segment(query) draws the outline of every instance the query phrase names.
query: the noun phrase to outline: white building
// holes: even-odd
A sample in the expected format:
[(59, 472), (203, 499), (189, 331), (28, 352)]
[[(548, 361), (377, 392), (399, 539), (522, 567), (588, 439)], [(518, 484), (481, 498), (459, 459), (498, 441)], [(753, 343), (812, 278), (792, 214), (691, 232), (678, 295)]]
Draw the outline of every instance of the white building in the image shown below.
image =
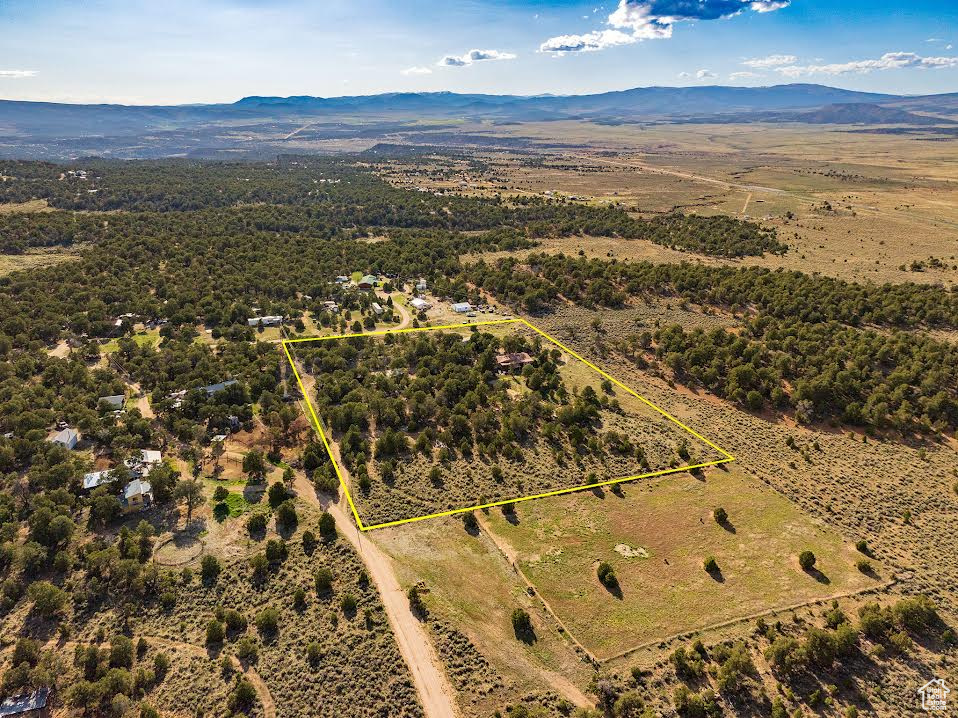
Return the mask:
[(77, 431), (70, 428), (64, 428), (51, 438), (49, 440), (53, 443), (59, 444), (70, 450), (74, 449), (78, 442), (79, 436)]
[(371, 305), (372, 310), (375, 314), (380, 315), (384, 313), (383, 307), (379, 304), (374, 301)]
[(283, 317), (281, 316), (269, 315), (271, 316), (255, 317), (247, 318), (248, 326), (256, 326), (260, 325), (269, 327), (282, 325), (283, 321)]
[(149, 474), (153, 467), (162, 462), (162, 455), (160, 451), (156, 450), (143, 450), (136, 453), (124, 461), (124, 465), (135, 475), (142, 476)]
[(85, 474), (83, 480), (83, 489), (86, 491), (90, 491), (101, 485), (109, 483), (112, 479), (110, 470), (103, 470)]
[(149, 508), (153, 502), (153, 497), (151, 484), (147, 481), (140, 479), (135, 479), (128, 484), (125, 488), (121, 502), (125, 513)]
[(452, 309), (457, 313), (466, 313), (472, 311), (472, 306), (467, 302), (461, 302), (452, 304)]
[(411, 306), (418, 311), (424, 311), (431, 306), (429, 302), (421, 298), (415, 298), (410, 301)]

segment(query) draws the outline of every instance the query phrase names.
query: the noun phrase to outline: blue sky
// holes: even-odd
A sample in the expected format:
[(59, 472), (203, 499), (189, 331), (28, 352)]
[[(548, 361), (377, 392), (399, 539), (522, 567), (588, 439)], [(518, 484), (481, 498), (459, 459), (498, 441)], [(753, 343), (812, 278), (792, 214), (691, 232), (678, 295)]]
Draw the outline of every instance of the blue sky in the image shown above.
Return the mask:
[(604, 2), (508, 0), (163, 0), (85, 0), (81, 2), (0, 0), (0, 98), (78, 102), (164, 103), (229, 102), (246, 95), (334, 95), (436, 90), (521, 94), (598, 92), (639, 86), (720, 84), (765, 85), (787, 82), (813, 82), (857, 89), (917, 94), (958, 91), (958, 1), (945, 0), (608, 0)]

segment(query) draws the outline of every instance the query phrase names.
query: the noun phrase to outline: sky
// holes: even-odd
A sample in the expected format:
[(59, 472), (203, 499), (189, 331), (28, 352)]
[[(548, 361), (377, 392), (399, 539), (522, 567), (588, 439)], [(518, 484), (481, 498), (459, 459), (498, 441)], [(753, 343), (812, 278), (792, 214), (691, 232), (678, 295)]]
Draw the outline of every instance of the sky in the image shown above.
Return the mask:
[(794, 82), (811, 82), (860, 90), (915, 94), (958, 91), (958, 2), (954, 0), (609, 0), (605, 2), (509, 0), (105, 0), (0, 0), (0, 98), (78, 103), (171, 104), (232, 102), (249, 95), (356, 95), (398, 91), (443, 91), (506, 94), (581, 94), (643, 86), (766, 85)]

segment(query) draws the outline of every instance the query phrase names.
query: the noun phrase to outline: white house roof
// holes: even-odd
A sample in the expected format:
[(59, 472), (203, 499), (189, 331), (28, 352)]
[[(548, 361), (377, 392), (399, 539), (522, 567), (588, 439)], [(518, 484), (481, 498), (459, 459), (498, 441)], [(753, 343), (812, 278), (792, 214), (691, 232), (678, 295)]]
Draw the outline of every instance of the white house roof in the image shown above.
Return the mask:
[(463, 302), (461, 303), (455, 303), (452, 305), (452, 309), (457, 312), (466, 312), (471, 311), (472, 307), (468, 302)]
[(147, 494), (152, 492), (151, 484), (147, 481), (140, 479), (136, 479), (127, 484), (124, 490), (124, 498), (128, 500), (135, 496)]
[(125, 396), (121, 394), (121, 395), (104, 396), (99, 398), (99, 401), (105, 401), (115, 408), (122, 408), (125, 401)]
[(160, 451), (156, 450), (143, 450), (139, 453), (143, 456), (134, 455), (124, 461), (124, 465), (128, 468), (132, 469), (136, 467), (148, 467), (162, 462), (162, 455)]
[(419, 298), (415, 298), (411, 300), (410, 304), (417, 309), (424, 309), (429, 307), (431, 305), (426, 300)]
[(53, 442), (62, 444), (68, 446), (75, 444), (78, 438), (78, 434), (76, 430), (67, 428), (58, 432), (51, 440)]
[(110, 470), (103, 470), (85, 474), (83, 480), (83, 490), (91, 490), (110, 481)]

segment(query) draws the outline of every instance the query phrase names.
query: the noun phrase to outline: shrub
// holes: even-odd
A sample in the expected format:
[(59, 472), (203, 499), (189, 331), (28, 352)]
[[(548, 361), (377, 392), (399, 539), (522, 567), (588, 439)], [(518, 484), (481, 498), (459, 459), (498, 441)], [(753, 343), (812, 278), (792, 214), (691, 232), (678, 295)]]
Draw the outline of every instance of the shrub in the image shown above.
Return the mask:
[(644, 703), (638, 693), (634, 691), (627, 691), (619, 695), (620, 696), (614, 701), (612, 712), (615, 718), (640, 718), (642, 712), (644, 708)]
[(217, 558), (211, 555), (205, 554), (201, 562), (201, 576), (204, 582), (212, 582), (216, 580), (221, 571), (221, 565)]
[(60, 613), (66, 605), (67, 595), (62, 589), (46, 581), (38, 581), (30, 585), (28, 590), (29, 596), (33, 603), (33, 610), (43, 618), (50, 619)]
[(464, 528), (471, 533), (476, 533), (479, 529), (478, 521), (475, 515), (471, 512), (467, 512), (463, 517)]
[(288, 528), (296, 526), (298, 521), (298, 517), (295, 505), (292, 499), (287, 499), (281, 503), (277, 509), (276, 515), (278, 524)]
[(224, 486), (220, 485), (215, 488), (213, 495), (213, 500), (217, 502), (225, 501), (229, 494), (229, 490)]
[(772, 667), (786, 674), (792, 673), (803, 665), (804, 658), (797, 640), (788, 636), (778, 636), (766, 650), (765, 655), (766, 659)]
[(275, 509), (288, 499), (288, 493), (285, 487), (282, 483), (277, 481), (270, 485), (267, 494), (269, 506)]
[(357, 606), (357, 601), (356, 597), (349, 593), (345, 593), (340, 600), (340, 606), (342, 611), (346, 614), (351, 614), (355, 613)]
[(267, 515), (261, 512), (257, 512), (250, 515), (247, 519), (246, 524), (247, 532), (251, 535), (260, 534), (266, 531), (267, 523)]
[(726, 510), (722, 507), (718, 507), (713, 510), (713, 517), (715, 521), (719, 524), (725, 524), (728, 520), (728, 515)]
[(164, 653), (158, 653), (154, 658), (153, 664), (154, 666), (154, 672), (158, 679), (162, 680), (170, 669), (171, 663), (169, 657)]
[(271, 539), (266, 543), (265, 550), (266, 559), (271, 563), (277, 563), (285, 560), (288, 556), (288, 551), (285, 541)]
[(114, 668), (132, 668), (134, 657), (134, 649), (132, 641), (124, 635), (116, 635), (111, 638), (110, 657), (110, 666)]
[(255, 624), (258, 631), (262, 634), (268, 634), (275, 633), (278, 629), (280, 617), (279, 611), (276, 608), (268, 607), (257, 614), (255, 618)]
[(615, 574), (614, 569), (610, 563), (606, 562), (601, 562), (597, 568), (597, 576), (601, 583), (607, 588), (611, 589), (615, 588), (618, 584), (617, 578)]
[(321, 661), (322, 657), (322, 650), (320, 644), (316, 642), (312, 642), (307, 645), (307, 660), (312, 667), (317, 667)]
[(669, 656), (669, 660), (672, 664), (678, 676), (682, 678), (695, 678), (704, 674), (704, 661), (701, 655), (696, 652), (688, 652), (684, 647), (680, 646)]
[(228, 630), (232, 632), (241, 632), (246, 630), (247, 626), (247, 619), (242, 613), (235, 609), (228, 609), (223, 612), (223, 620)]
[(703, 561), (703, 566), (706, 571), (711, 574), (717, 573), (719, 571), (719, 567), (716, 560), (713, 556), (709, 556)]
[(241, 660), (248, 663), (255, 663), (258, 659), (258, 647), (254, 638), (249, 635), (245, 635), (236, 643), (235, 652), (237, 657)]
[(316, 592), (320, 595), (327, 595), (332, 592), (333, 574), (328, 568), (323, 567), (316, 571), (314, 578)]
[(222, 643), (225, 637), (225, 629), (223, 625), (220, 621), (213, 619), (207, 624), (206, 633), (206, 645)]
[(809, 571), (816, 565), (816, 558), (813, 552), (806, 550), (799, 553), (799, 564), (804, 571)]
[(247, 710), (256, 704), (258, 699), (255, 688), (251, 682), (244, 677), (239, 677), (235, 686), (228, 700), (228, 706), (231, 711), (240, 711)]
[(335, 520), (332, 515), (324, 511), (320, 518), (319, 525), (320, 534), (323, 539), (329, 540), (336, 537), (336, 527)]
[(870, 555), (870, 550), (866, 541), (862, 539), (856, 543), (856, 549), (861, 553), (866, 555)]
[(418, 586), (414, 585), (409, 588), (407, 593), (407, 597), (409, 601), (410, 609), (414, 615), (422, 617), (427, 614), (427, 609), (423, 600)]
[(304, 552), (310, 555), (315, 549), (317, 541), (315, 535), (312, 531), (306, 530), (302, 536), (302, 544)]
[(905, 598), (899, 601), (892, 607), (892, 614), (896, 623), (906, 629), (913, 632), (919, 632), (940, 620), (933, 602), (925, 594), (913, 597)]
[(872, 565), (870, 561), (866, 559), (860, 559), (856, 561), (856, 567), (861, 573), (868, 574), (872, 573), (873, 569)]
[(528, 612), (521, 608), (517, 608), (512, 612), (511, 619), (513, 628), (516, 635), (521, 635), (530, 633), (532, 630), (531, 618)]
[(249, 559), (250, 566), (252, 571), (252, 577), (254, 582), (259, 583), (263, 582), (267, 577), (269, 569), (269, 561), (264, 553), (257, 553)]
[(293, 601), (293, 605), (294, 609), (301, 612), (306, 609), (306, 591), (302, 587), (298, 587), (294, 592)]

